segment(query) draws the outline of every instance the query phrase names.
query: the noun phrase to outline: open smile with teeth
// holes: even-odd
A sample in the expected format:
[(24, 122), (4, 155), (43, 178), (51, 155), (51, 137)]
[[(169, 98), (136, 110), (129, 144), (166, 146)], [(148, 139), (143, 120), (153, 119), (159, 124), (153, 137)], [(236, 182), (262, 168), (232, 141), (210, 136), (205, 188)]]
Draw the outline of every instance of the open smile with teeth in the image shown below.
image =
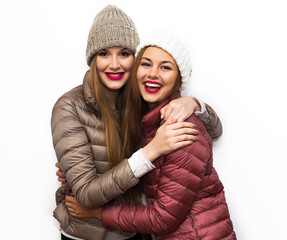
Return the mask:
[(144, 82), (144, 85), (147, 92), (151, 93), (155, 93), (159, 91), (161, 89), (162, 85), (158, 83), (154, 82), (150, 82), (146, 81), (148, 82)]

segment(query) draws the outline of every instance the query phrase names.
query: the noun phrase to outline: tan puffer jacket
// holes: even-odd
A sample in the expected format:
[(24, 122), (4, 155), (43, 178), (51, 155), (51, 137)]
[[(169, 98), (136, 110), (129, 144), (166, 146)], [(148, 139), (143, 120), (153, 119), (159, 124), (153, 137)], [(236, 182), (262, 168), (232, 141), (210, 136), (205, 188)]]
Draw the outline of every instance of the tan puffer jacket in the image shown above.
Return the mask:
[(53, 142), (57, 157), (62, 170), (65, 174), (68, 183), (57, 190), (56, 195), (57, 206), (54, 212), (54, 216), (59, 222), (62, 230), (73, 236), (86, 239), (106, 239), (107, 230), (103, 228), (101, 222), (96, 219), (77, 219), (69, 215), (65, 203), (65, 195), (72, 191), (80, 202), (87, 207), (92, 208), (99, 207), (113, 199), (138, 183), (138, 179), (134, 177), (127, 160), (123, 161), (114, 168), (109, 170), (108, 166), (105, 139), (105, 135), (102, 122), (92, 93), (88, 83), (87, 73), (82, 86), (76, 87), (59, 98), (53, 109), (51, 123)]
[[(65, 174), (68, 183), (58, 189), (56, 193), (56, 200), (57, 206), (54, 212), (54, 216), (59, 222), (62, 230), (73, 236), (89, 240), (107, 240), (107, 232), (110, 240), (113, 233), (119, 233), (125, 236), (130, 236), (130, 234), (116, 231), (109, 231), (104, 228), (99, 220), (95, 218), (81, 219), (70, 216), (65, 205), (65, 195), (72, 191), (80, 202), (85, 206), (91, 208), (100, 207), (121, 194), (139, 182), (134, 176), (126, 159), (112, 169), (108, 167), (105, 137), (103, 126), (97, 106), (92, 92), (88, 83), (88, 76), (86, 72), (83, 84), (71, 90), (58, 99), (53, 109), (51, 123), (53, 142), (57, 157), (62, 170)], [(204, 123), (205, 127), (210, 130), (211, 136), (214, 139), (222, 135), (222, 128), (221, 123), (213, 109), (207, 105), (206, 106), (211, 118)]]

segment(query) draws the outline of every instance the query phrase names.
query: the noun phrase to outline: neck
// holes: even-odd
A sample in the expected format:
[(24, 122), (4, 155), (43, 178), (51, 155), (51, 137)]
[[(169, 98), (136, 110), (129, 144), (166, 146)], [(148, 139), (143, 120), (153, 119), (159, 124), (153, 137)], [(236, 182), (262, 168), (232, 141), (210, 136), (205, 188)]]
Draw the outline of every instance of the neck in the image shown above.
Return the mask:
[(150, 110), (154, 109), (156, 107), (161, 103), (158, 102), (154, 102), (156, 103), (148, 103), (149, 109)]
[(165, 99), (158, 102), (148, 102), (149, 110), (151, 110), (158, 106), (159, 104), (172, 96), (174, 96), (172, 95), (178, 91), (177, 89), (177, 91), (173, 90), (172, 90), (168, 93), (170, 94), (167, 94)]

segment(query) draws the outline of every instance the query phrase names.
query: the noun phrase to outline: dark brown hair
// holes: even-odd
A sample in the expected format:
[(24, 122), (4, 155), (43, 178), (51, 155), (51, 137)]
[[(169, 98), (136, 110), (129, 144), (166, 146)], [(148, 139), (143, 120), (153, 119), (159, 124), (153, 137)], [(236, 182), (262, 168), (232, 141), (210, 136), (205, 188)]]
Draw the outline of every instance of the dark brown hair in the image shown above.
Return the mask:
[[(139, 149), (140, 147), (144, 146), (144, 142), (142, 134), (142, 129), (141, 122), (143, 115), (149, 111), (148, 105), (141, 97), (138, 86), (137, 71), (144, 53), (149, 46), (145, 46), (147, 47), (142, 48), (138, 54), (132, 69), (131, 78), (126, 85), (124, 92), (124, 102), (125, 108), (123, 112), (122, 118), (123, 140), (124, 138), (123, 149), (128, 157), (133, 153)], [(125, 199), (127, 202), (131, 202), (136, 205), (141, 204), (141, 199), (142, 185), (140, 180), (140, 183), (125, 194)], [(181, 76), (179, 71), (176, 81), (175, 85), (169, 95), (170, 96), (174, 93), (180, 89), (181, 83)]]

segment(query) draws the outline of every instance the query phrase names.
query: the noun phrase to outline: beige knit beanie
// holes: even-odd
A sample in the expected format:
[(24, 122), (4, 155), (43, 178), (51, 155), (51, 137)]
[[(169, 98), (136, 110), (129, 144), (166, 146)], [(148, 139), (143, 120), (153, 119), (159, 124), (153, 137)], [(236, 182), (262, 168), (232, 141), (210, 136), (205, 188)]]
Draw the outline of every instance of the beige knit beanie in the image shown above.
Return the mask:
[(134, 53), (136, 52), (136, 49), (139, 43), (139, 37), (135, 25), (129, 16), (128, 16), (120, 9), (115, 6), (109, 5), (96, 15), (96, 16), (90, 30), (87, 43), (86, 55), (87, 63), (90, 66), (93, 56), (100, 50), (105, 48), (118, 46), (126, 48), (130, 50)]

